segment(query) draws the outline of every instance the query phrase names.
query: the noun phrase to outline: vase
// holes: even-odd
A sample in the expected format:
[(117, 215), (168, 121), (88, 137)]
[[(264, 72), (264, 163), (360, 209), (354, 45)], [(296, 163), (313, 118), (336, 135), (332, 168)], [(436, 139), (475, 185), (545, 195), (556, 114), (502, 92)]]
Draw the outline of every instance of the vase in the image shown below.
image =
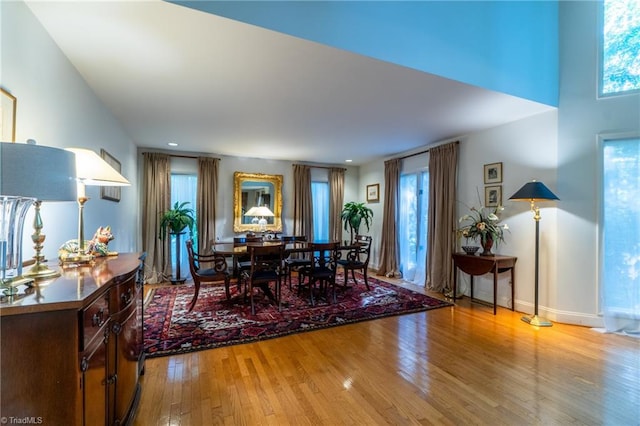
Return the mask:
[(481, 241), (481, 246), (482, 244), (483, 252), (480, 254), (483, 256), (492, 256), (491, 250), (493, 245), (493, 239), (489, 236), (487, 236), (484, 241)]

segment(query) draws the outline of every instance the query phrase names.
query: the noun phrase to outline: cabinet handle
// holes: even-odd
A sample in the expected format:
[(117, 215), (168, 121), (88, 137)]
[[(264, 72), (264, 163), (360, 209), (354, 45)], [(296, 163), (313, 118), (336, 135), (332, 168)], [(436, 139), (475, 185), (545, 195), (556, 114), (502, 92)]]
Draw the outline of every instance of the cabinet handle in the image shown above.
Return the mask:
[(117, 380), (117, 374), (115, 374), (106, 379), (106, 384), (109, 385), (114, 384)]
[(130, 302), (132, 298), (132, 290), (130, 287), (127, 292), (121, 295), (121, 299), (124, 305), (128, 305)]
[(92, 320), (92, 325), (95, 327), (99, 327), (103, 325), (104, 323), (104, 308), (101, 308), (98, 312), (93, 315)]
[(116, 335), (120, 334), (120, 333), (122, 329), (122, 324), (118, 323), (114, 323), (112, 326), (112, 330)]

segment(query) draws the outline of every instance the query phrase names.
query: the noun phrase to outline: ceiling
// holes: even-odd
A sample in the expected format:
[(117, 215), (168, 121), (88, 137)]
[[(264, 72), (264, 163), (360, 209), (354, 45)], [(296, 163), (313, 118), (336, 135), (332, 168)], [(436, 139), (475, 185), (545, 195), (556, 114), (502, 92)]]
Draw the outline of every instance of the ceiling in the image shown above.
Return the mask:
[[(93, 90), (119, 121), (137, 146), (158, 149), (305, 162), (340, 164), (349, 159), (356, 165), (509, 122), (552, 109), (548, 106), (454, 81), (158, 0), (134, 1), (27, 1), (28, 6)], [(178, 143), (174, 149), (168, 146), (169, 142)]]

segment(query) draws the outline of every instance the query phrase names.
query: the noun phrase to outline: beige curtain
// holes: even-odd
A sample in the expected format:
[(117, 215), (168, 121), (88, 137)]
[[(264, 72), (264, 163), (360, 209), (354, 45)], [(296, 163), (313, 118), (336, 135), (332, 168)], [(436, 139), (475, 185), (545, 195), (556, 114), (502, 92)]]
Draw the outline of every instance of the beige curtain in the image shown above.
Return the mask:
[(445, 292), (452, 290), (453, 278), (452, 255), (455, 245), (455, 232), (457, 224), (455, 214), (457, 166), (458, 158), (458, 142), (456, 142), (429, 149), (429, 196), (427, 274), (426, 287), (435, 291)]
[(198, 244), (196, 251), (202, 253), (210, 253), (211, 246), (216, 237), (215, 227), (216, 211), (216, 202), (218, 190), (218, 179), (219, 159), (208, 157), (198, 157), (198, 167), (196, 204), (196, 215), (198, 238)]
[(165, 281), (171, 276), (170, 247), (170, 239), (166, 237), (163, 241), (159, 239), (159, 226), (161, 214), (170, 208), (170, 159), (168, 155), (157, 153), (143, 153), (143, 175), (142, 235), (143, 250), (147, 253), (146, 262), (145, 281), (151, 283), (157, 283)]
[(329, 212), (329, 238), (333, 241), (342, 241), (342, 227), (341, 214), (344, 202), (344, 181), (345, 169), (341, 168), (331, 168), (329, 172), (329, 195), (330, 199)]
[(294, 235), (299, 236), (306, 236), (309, 241), (313, 241), (313, 227), (312, 204), (311, 181), (311, 167), (303, 165), (293, 165), (294, 185)]
[(378, 275), (383, 275), (389, 277), (400, 277), (399, 264), (399, 252), (397, 230), (397, 222), (396, 218), (397, 214), (398, 196), (400, 165), (400, 159), (392, 159), (385, 162), (385, 191), (383, 211), (383, 220), (381, 238), (380, 253)]

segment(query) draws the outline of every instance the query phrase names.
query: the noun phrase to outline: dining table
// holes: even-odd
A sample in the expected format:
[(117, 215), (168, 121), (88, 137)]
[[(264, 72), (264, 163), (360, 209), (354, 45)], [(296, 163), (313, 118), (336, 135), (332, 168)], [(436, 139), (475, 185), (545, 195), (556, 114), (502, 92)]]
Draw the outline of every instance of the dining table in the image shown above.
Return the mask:
[[(214, 253), (221, 254), (225, 256), (233, 258), (233, 275), (238, 277), (238, 258), (249, 255), (249, 248), (253, 246), (263, 246), (284, 245), (285, 257), (295, 253), (303, 253), (311, 251), (312, 244), (331, 242), (328, 240), (301, 241), (286, 241), (274, 239), (268, 240), (242, 243), (230, 242), (217, 242), (213, 244), (212, 249)], [(357, 243), (351, 243), (347, 241), (343, 241), (338, 248), (340, 250), (350, 250), (357, 247)]]

